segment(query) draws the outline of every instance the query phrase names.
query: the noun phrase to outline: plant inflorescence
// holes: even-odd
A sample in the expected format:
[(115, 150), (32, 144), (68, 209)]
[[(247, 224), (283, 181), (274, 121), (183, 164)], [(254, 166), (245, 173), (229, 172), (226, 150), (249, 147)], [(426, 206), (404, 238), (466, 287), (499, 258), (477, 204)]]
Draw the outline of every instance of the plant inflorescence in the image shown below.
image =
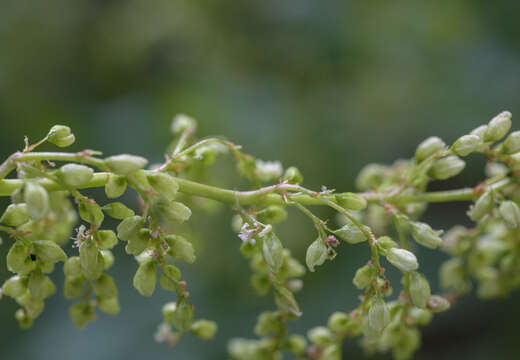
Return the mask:
[[(254, 330), (259, 339), (232, 339), (228, 347), (232, 359), (256, 360), (281, 359), (283, 352), (289, 352), (299, 359), (340, 360), (345, 338), (358, 338), (368, 353), (391, 351), (395, 359), (409, 359), (420, 346), (420, 328), (431, 322), (434, 314), (448, 310), (458, 297), (476, 287), (478, 296), (489, 299), (504, 296), (520, 285), (520, 185), (520, 131), (510, 133), (511, 113), (503, 112), (448, 146), (439, 137), (430, 137), (419, 145), (412, 159), (398, 161), (391, 165), (371, 164), (362, 169), (357, 179), (359, 193), (339, 192), (325, 188), (315, 191), (302, 186), (303, 176), (296, 167), (283, 168), (280, 162), (263, 161), (243, 152), (239, 146), (220, 138), (195, 139), (196, 121), (184, 115), (175, 116), (171, 129), (175, 137), (162, 164), (147, 167), (149, 161), (139, 156), (125, 154), (101, 158), (101, 152), (86, 150), (78, 153), (34, 151), (41, 143), (48, 142), (60, 147), (70, 146), (76, 139), (67, 126), (55, 125), (40, 142), (30, 144), (27, 140), (24, 150), (15, 153), (0, 165), (0, 196), (10, 196), (12, 202), (0, 217), (0, 229), (13, 240), (7, 256), (7, 269), (15, 274), (3, 283), (0, 295), (13, 298), (21, 307), (14, 314), (21, 327), (29, 328), (43, 310), (46, 299), (57, 291), (49, 275), (61, 261), (65, 275), (64, 296), (75, 301), (68, 310), (72, 321), (80, 328), (95, 319), (97, 310), (113, 315), (119, 313), (118, 288), (107, 271), (115, 261), (111, 249), (123, 241), (127, 254), (134, 256), (138, 266), (133, 278), (134, 288), (144, 296), (152, 296), (157, 286), (176, 294), (176, 300), (163, 305), (163, 321), (155, 335), (156, 340), (173, 345), (187, 332), (204, 339), (211, 339), (218, 329), (215, 321), (197, 319), (187, 285), (176, 262), (193, 263), (196, 258), (193, 245), (176, 225), (190, 219), (193, 197), (215, 200), (229, 205), (236, 213), (232, 225), (238, 234), (241, 254), (250, 260), (252, 286), (261, 295), (273, 294), (276, 308), (259, 315)], [(287, 324), (302, 314), (294, 294), (302, 288), (306, 269), (313, 272), (326, 262), (334, 259), (341, 243), (367, 247), (367, 262), (353, 274), (353, 283), (361, 292), (359, 305), (348, 312), (339, 311), (331, 314), (327, 324), (309, 330), (306, 337), (291, 333)], [(295, 258), (276, 234), (275, 226), (287, 218), (286, 207), (295, 207), (308, 217), (316, 229), (316, 236), (308, 245), (304, 265)], [(444, 235), (419, 219), (430, 202), (472, 201), (467, 214), (476, 225), (471, 228), (455, 226)], [(198, 175), (215, 162), (216, 157), (230, 152), (237, 163), (238, 173), (252, 183), (251, 191), (235, 191), (207, 185)], [(431, 180), (444, 180), (459, 174), (465, 167), (464, 156), (480, 153), (489, 159), (486, 169), (487, 178), (476, 186), (448, 191), (427, 192)], [(446, 252), (450, 258), (440, 266), (440, 278), (444, 294), (432, 294), (427, 277), (422, 273), (411, 239), (421, 246)], [(82, 189), (104, 187), (107, 199), (118, 199), (129, 187), (135, 191), (141, 203), (138, 214), (119, 201), (102, 203), (81, 193)], [(401, 273), (400, 293), (392, 298), (393, 287), (384, 272), (390, 265)], [(321, 219), (310, 210), (315, 205), (330, 207), (338, 213), (334, 220)], [(116, 231), (102, 227), (106, 215), (120, 221)], [(75, 255), (66, 257), (65, 246)], [(15, 171), (17, 176), (6, 178)]]

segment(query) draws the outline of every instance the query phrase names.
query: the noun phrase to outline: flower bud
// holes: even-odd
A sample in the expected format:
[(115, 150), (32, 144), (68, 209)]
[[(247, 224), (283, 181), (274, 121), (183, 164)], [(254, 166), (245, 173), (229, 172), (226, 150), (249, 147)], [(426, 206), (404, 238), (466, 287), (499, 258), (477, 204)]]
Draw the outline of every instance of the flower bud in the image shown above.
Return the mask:
[(104, 220), (104, 215), (102, 210), (100, 206), (94, 201), (90, 199), (86, 199), (79, 202), (78, 207), (78, 211), (81, 219), (88, 223), (96, 225), (98, 228)]
[(54, 125), (50, 130), (47, 136), (49, 142), (59, 147), (66, 147), (74, 143), (76, 137), (71, 132), (70, 127), (61, 125)]
[(166, 290), (173, 291), (177, 289), (178, 282), (181, 277), (181, 272), (178, 268), (173, 265), (167, 265), (163, 268), (163, 272), (160, 277), (159, 282), (162, 288)]
[(103, 260), (104, 270), (106, 270), (110, 268), (113, 265), (114, 261), (114, 257), (113, 253), (109, 250), (105, 249), (101, 250), (100, 250)]
[(133, 173), (145, 167), (148, 162), (145, 158), (138, 156), (126, 154), (120, 154), (122, 155), (117, 155), (106, 158), (104, 161), (111, 171), (118, 175), (128, 175)]
[(191, 326), (190, 331), (196, 336), (202, 339), (212, 339), (215, 335), (217, 331), (218, 327), (216, 322), (202, 319), (201, 320), (195, 321)]
[(480, 137), (476, 135), (471, 134), (469, 135), (465, 135), (461, 137), (452, 145), (452, 149), (454, 153), (460, 156), (466, 156), (470, 154), (478, 149), (482, 141)]
[(471, 131), (470, 135), (475, 135), (483, 139), (488, 126), (486, 125), (482, 125), (478, 127)]
[(31, 295), (33, 299), (38, 300), (42, 300), (48, 297), (56, 292), (56, 288), (53, 282), (46, 276), (40, 271), (36, 271), (30, 275), (28, 283), (28, 288)]
[(511, 154), (516, 153), (520, 151), (520, 131), (515, 131), (510, 134), (506, 139), (503, 144), (502, 147), (503, 152), (507, 154)]
[(60, 261), (64, 261), (68, 258), (65, 253), (58, 244), (52, 241), (44, 240), (38, 240), (32, 242), (34, 248), (34, 252), (39, 258), (45, 262), (52, 263), (52, 264), (56, 263)]
[(369, 286), (372, 282), (377, 276), (377, 271), (375, 267), (367, 264), (357, 270), (353, 279), (353, 283), (357, 288), (361, 290)]
[(429, 324), (433, 318), (433, 316), (432, 312), (426, 309), (424, 309), (413, 307), (415, 308), (410, 309), (409, 314), (414, 324), (416, 324), (420, 326), (425, 326)]
[(356, 185), (358, 189), (364, 191), (374, 189), (380, 186), (383, 180), (384, 176), (384, 170), (385, 170), (384, 166), (377, 164), (368, 164), (361, 170), (356, 180)]
[(168, 253), (175, 258), (184, 261), (188, 263), (193, 263), (196, 258), (194, 251), (193, 245), (189, 241), (183, 237), (178, 235), (166, 235), (165, 240), (169, 246), (169, 249)]
[(177, 135), (182, 133), (188, 130), (195, 131), (197, 124), (196, 120), (184, 114), (178, 114), (174, 116), (171, 126), (171, 130), (174, 135)]
[(257, 159), (255, 164), (256, 168), (256, 175), (261, 182), (265, 182), (272, 181), (279, 179), (282, 175), (283, 169), (281, 163), (278, 161), (265, 161)]
[(127, 184), (127, 179), (123, 176), (113, 174), (109, 174), (107, 182), (105, 186), (105, 193), (108, 198), (117, 198), (121, 196), (126, 190)]
[(494, 204), (494, 199), (492, 193), (489, 191), (481, 195), (478, 199), (473, 206), (470, 207), (468, 214), (471, 219), (476, 222), (481, 220), (488, 214), (493, 210)]
[(96, 294), (101, 297), (110, 298), (117, 297), (118, 292), (117, 287), (115, 283), (113, 278), (109, 275), (104, 273), (96, 280), (94, 288)]
[(484, 133), (484, 141), (488, 142), (489, 141), (497, 141), (504, 137), (511, 128), (511, 112), (505, 111), (496, 116), (488, 123), (488, 127)]
[(447, 156), (434, 162), (430, 170), (430, 175), (434, 178), (440, 180), (444, 180), (450, 178), (459, 174), (465, 167), (465, 162), (461, 159), (456, 156)]
[(297, 167), (290, 167), (288, 168), (287, 168), (283, 176), (283, 180), (288, 182), (292, 184), (301, 184), (303, 181), (303, 176)]
[(388, 251), (392, 248), (398, 248), (399, 246), (396, 242), (389, 237), (387, 236), (383, 236), (379, 238), (378, 238), (376, 243), (377, 245), (378, 250), (384, 255), (386, 255)]
[(129, 208), (122, 203), (120, 202), (114, 202), (106, 205), (102, 207), (102, 210), (107, 214), (112, 217), (116, 219), (120, 219), (121, 220), (135, 215), (134, 211)]
[(139, 233), (144, 224), (144, 219), (140, 216), (133, 216), (124, 219), (117, 227), (117, 234), (118, 238), (124, 241), (128, 241), (134, 238), (139, 237)]
[(174, 302), (171, 302), (164, 304), (162, 308), (162, 314), (165, 322), (172, 324), (173, 322), (173, 316), (175, 312), (177, 309), (177, 304)]
[(420, 308), (425, 308), (430, 297), (431, 293), (430, 286), (427, 280), (423, 275), (416, 272), (411, 272), (409, 279), (409, 291), (412, 302), (414, 305)]
[(334, 332), (337, 333), (341, 333), (345, 332), (348, 328), (349, 323), (351, 322), (349, 317), (346, 313), (340, 312), (335, 312), (329, 317), (328, 322), (328, 328)]
[(96, 316), (92, 308), (89, 304), (81, 303), (76, 303), (69, 308), (69, 315), (71, 319), (76, 326), (81, 328), (85, 326), (89, 322), (95, 320)]
[(276, 273), (278, 272), (283, 264), (284, 259), (283, 254), (283, 246), (280, 239), (272, 232), (266, 236), (262, 238), (262, 246), (263, 256), (271, 272)]
[(84, 295), (84, 278), (81, 276), (66, 276), (64, 283), (64, 297), (67, 299), (71, 299), (78, 298)]
[(323, 264), (328, 258), (328, 248), (324, 242), (321, 238), (317, 238), (307, 249), (306, 256), (306, 262), (307, 266), (311, 272), (315, 272), (315, 266), (319, 266)]
[(520, 224), (520, 209), (516, 203), (512, 201), (503, 201), (500, 206), (499, 209), (500, 214), (504, 220), (507, 225), (511, 228), (517, 228)]
[(163, 196), (168, 200), (174, 200), (178, 190), (179, 186), (176, 180), (171, 176), (164, 173), (158, 172), (154, 172), (146, 175), (149, 183), (152, 187), (154, 191)]
[(16, 311), (15, 316), (15, 317), (19, 324), (20, 328), (25, 329), (26, 329), (30, 328), (33, 324), (33, 319), (29, 315), (24, 309), (21, 308)]
[(25, 183), (24, 200), (27, 205), (27, 209), (32, 219), (36, 220), (40, 220), (46, 215), (49, 210), (49, 197), (47, 192), (42, 186), (35, 182), (29, 181)]
[(21, 203), (19, 204), (10, 204), (5, 211), (0, 219), (0, 222), (10, 226), (16, 227), (21, 225), (25, 223), (29, 220), (29, 213), (26, 203)]
[(104, 270), (104, 260), (101, 254), (93, 240), (90, 238), (82, 242), (79, 248), (80, 257), (80, 261), (82, 272), (86, 279), (91, 280), (95, 280), (100, 277)]
[(263, 210), (259, 215), (259, 220), (264, 223), (271, 224), (273, 225), (285, 221), (288, 216), (286, 210), (282, 206), (274, 205), (270, 205)]
[(70, 163), (65, 165), (60, 168), (60, 173), (62, 177), (64, 182), (68, 185), (76, 188), (85, 185), (92, 179), (94, 172), (91, 168), (84, 165)]
[(416, 256), (411, 252), (407, 250), (398, 248), (390, 248), (387, 253), (386, 257), (389, 262), (403, 272), (408, 272), (413, 271), (418, 269), (418, 264)]
[(176, 222), (183, 222), (189, 219), (191, 215), (191, 210), (187, 206), (180, 202), (172, 201), (159, 201), (157, 204), (157, 209), (167, 221)]
[(144, 296), (151, 296), (155, 290), (157, 278), (157, 271), (155, 261), (148, 261), (140, 265), (134, 276), (133, 280), (133, 284), (140, 294)]
[(441, 288), (445, 289), (454, 288), (462, 288), (465, 281), (465, 277), (463, 263), (459, 258), (451, 258), (442, 264), (439, 270), (439, 275)]
[(99, 309), (106, 313), (110, 315), (115, 315), (119, 313), (120, 311), (120, 305), (117, 297), (107, 298), (102, 297), (98, 297), (97, 301), (97, 305)]
[(434, 249), (442, 244), (442, 240), (440, 236), (442, 233), (442, 231), (434, 231), (428, 224), (419, 222), (410, 222), (411, 229), (412, 235), (416, 242), (424, 246), (429, 248)]
[(331, 332), (328, 328), (322, 326), (318, 326), (313, 328), (308, 331), (307, 335), (311, 342), (315, 345), (320, 347), (324, 347), (331, 343), (333, 334)]
[(7, 267), (9, 271), (23, 275), (28, 273), (34, 269), (35, 264), (29, 255), (29, 249), (20, 241), (16, 241), (11, 247), (7, 255)]
[(287, 349), (290, 352), (295, 355), (300, 355), (304, 353), (307, 347), (307, 342), (303, 336), (296, 334), (292, 334), (294, 335), (289, 336), (286, 343)]
[(283, 327), (282, 325), (280, 313), (275, 311), (265, 311), (258, 316), (257, 322), (254, 329), (255, 334), (259, 336), (265, 336), (269, 334), (277, 334), (283, 331)]
[(450, 302), (446, 299), (443, 297), (436, 295), (432, 295), (428, 301), (428, 308), (434, 312), (435, 313), (442, 312), (448, 310), (450, 307)]
[(439, 151), (444, 149), (446, 145), (439, 137), (434, 136), (426, 139), (418, 145), (417, 150), (416, 148), (415, 158), (418, 163), (422, 162), (425, 159), (429, 157)]
[[(176, 308), (174, 312), (170, 315), (171, 324), (176, 327), (179, 331), (183, 332), (189, 330), (193, 322), (193, 317), (194, 313), (193, 310), (193, 306), (188, 299), (184, 298)], [(166, 318), (165, 316), (165, 320), (168, 321)]]
[(1, 289), (2, 293), (13, 298), (17, 298), (21, 296), (26, 292), (27, 288), (28, 280), (26, 277), (22, 277), (18, 275), (15, 275), (4, 282)]
[(341, 239), (348, 243), (353, 244), (359, 243), (367, 240), (366, 236), (357, 225), (356, 225), (350, 220), (346, 218), (346, 224), (341, 228), (334, 231), (334, 234)]
[(390, 316), (387, 304), (385, 302), (382, 297), (377, 297), (372, 303), (369, 309), (368, 314), (368, 320), (370, 328), (375, 331), (380, 332), (387, 326), (390, 321)]
[(351, 193), (343, 193), (341, 194), (337, 194), (335, 198), (339, 205), (345, 208), (350, 210), (357, 211), (364, 210), (367, 206), (367, 202), (365, 198), (357, 194)]

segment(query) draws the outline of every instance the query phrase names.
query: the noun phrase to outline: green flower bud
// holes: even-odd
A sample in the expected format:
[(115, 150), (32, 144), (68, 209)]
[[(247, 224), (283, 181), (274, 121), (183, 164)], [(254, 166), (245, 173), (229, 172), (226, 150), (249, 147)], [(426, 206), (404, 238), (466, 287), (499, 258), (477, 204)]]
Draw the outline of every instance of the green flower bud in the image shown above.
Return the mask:
[(507, 225), (511, 228), (517, 228), (520, 224), (520, 209), (516, 203), (512, 201), (503, 201), (500, 206), (499, 209), (500, 214), (504, 220)]
[(187, 206), (182, 203), (174, 201), (159, 201), (157, 204), (157, 209), (167, 221), (176, 222), (182, 222), (186, 221), (190, 218), (191, 214), (191, 210)]
[(488, 127), (484, 133), (484, 141), (497, 141), (504, 137), (511, 128), (511, 112), (505, 111), (496, 116), (488, 123)]
[(280, 334), (283, 330), (283, 326), (281, 321), (281, 317), (279, 312), (273, 311), (265, 311), (258, 316), (257, 322), (254, 329), (255, 334), (259, 336), (265, 336), (269, 334)]
[(110, 315), (115, 315), (119, 313), (120, 311), (120, 305), (117, 297), (107, 298), (102, 297), (98, 297), (97, 301), (97, 305), (99, 309), (106, 313)]
[(486, 125), (482, 125), (478, 127), (471, 131), (470, 135), (475, 135), (483, 139), (488, 126)]
[(412, 302), (414, 305), (420, 308), (425, 308), (430, 297), (431, 293), (430, 286), (427, 280), (423, 275), (416, 272), (411, 272), (409, 280), (409, 291)]
[(352, 244), (354, 244), (366, 241), (367, 239), (366, 235), (361, 231), (361, 229), (350, 220), (346, 218), (346, 224), (341, 228), (334, 231), (335, 235), (346, 242)]
[(271, 283), (267, 274), (260, 274), (256, 273), (258, 274), (253, 274), (251, 277), (251, 284), (252, 286), (259, 295), (263, 296), (267, 294), (268, 293), (271, 286)]
[(134, 238), (139, 237), (140, 231), (144, 224), (144, 219), (140, 216), (133, 216), (124, 219), (117, 227), (117, 237), (124, 241), (128, 241)]
[(40, 271), (36, 271), (30, 275), (28, 282), (28, 288), (31, 295), (33, 299), (38, 300), (42, 300), (48, 297), (56, 292), (56, 288), (53, 282), (46, 276)]
[(267, 207), (260, 213), (260, 219), (263, 223), (272, 224), (276, 224), (282, 222), (286, 220), (288, 216), (286, 210), (281, 206), (273, 205), (271, 205)]
[(123, 176), (113, 174), (109, 174), (107, 182), (105, 186), (105, 193), (108, 198), (117, 198), (121, 196), (126, 190), (127, 186), (127, 179)]
[(184, 298), (177, 307), (171, 317), (171, 324), (180, 331), (184, 332), (189, 330), (193, 322), (193, 318), (194, 314), (193, 306), (188, 299)]
[(19, 226), (25, 223), (29, 220), (29, 212), (26, 203), (21, 203), (19, 204), (10, 204), (5, 211), (0, 219), (0, 222), (10, 226), (15, 226), (13, 227)]
[(202, 319), (201, 320), (195, 321), (191, 326), (190, 331), (196, 336), (202, 339), (212, 339), (215, 335), (217, 331), (218, 327), (216, 322)]
[(60, 173), (62, 177), (64, 182), (68, 185), (76, 188), (87, 184), (92, 179), (94, 172), (91, 168), (84, 165), (76, 164), (66, 164), (60, 168)]
[(16, 241), (11, 247), (7, 255), (7, 266), (9, 271), (23, 275), (28, 273), (33, 270), (35, 266), (35, 262), (32, 261), (29, 255), (31, 251), (20, 241)]
[(26, 277), (22, 277), (18, 275), (15, 275), (4, 282), (1, 289), (2, 293), (13, 298), (17, 298), (23, 295), (27, 290), (28, 279)]
[(278, 272), (283, 264), (284, 259), (283, 254), (283, 246), (280, 240), (275, 234), (271, 232), (262, 238), (262, 248), (263, 256), (271, 272), (276, 273)]
[(413, 271), (418, 269), (418, 264), (416, 256), (411, 252), (407, 250), (398, 248), (392, 248), (388, 250), (386, 257), (388, 261), (393, 265), (403, 272), (408, 272)]
[(328, 328), (322, 326), (318, 326), (313, 328), (308, 331), (307, 335), (310, 341), (315, 345), (319, 347), (324, 347), (330, 344), (332, 340), (332, 336), (333, 336), (331, 332)]
[(468, 214), (471, 219), (476, 222), (481, 220), (488, 214), (493, 210), (494, 204), (494, 199), (492, 193), (489, 191), (481, 195), (478, 199), (473, 206), (470, 207)]
[(71, 132), (70, 127), (61, 125), (54, 125), (50, 130), (47, 136), (49, 142), (59, 147), (66, 147), (74, 143), (76, 137)]
[(64, 284), (64, 298), (71, 299), (78, 298), (84, 295), (84, 278), (81, 276), (66, 276)]
[(95, 236), (97, 240), (98, 244), (101, 249), (112, 249), (117, 243), (118, 242), (116, 234), (113, 231), (109, 230), (100, 230), (95, 233)]
[(53, 264), (60, 261), (65, 261), (67, 258), (65, 252), (61, 248), (61, 247), (54, 242), (46, 240), (38, 240), (32, 242), (34, 248), (34, 252), (39, 258), (45, 262), (51, 263)]
[(140, 265), (133, 279), (133, 284), (140, 294), (144, 296), (151, 296), (155, 290), (157, 278), (157, 271), (155, 261), (148, 261)]
[(429, 324), (433, 318), (433, 316), (432, 312), (426, 309), (422, 309), (414, 307), (409, 311), (409, 316), (410, 316), (414, 324), (416, 324), (420, 326), (425, 326)]
[(102, 255), (94, 242), (90, 237), (82, 243), (79, 248), (80, 257), (80, 261), (82, 272), (86, 279), (91, 280), (95, 280), (101, 276), (104, 270), (104, 260)]
[(461, 137), (452, 145), (452, 149), (454, 153), (460, 156), (466, 156), (472, 153), (478, 149), (481, 144), (482, 140), (479, 136), (470, 134), (471, 135), (465, 135)]
[(112, 217), (116, 219), (120, 219), (121, 220), (135, 215), (134, 211), (129, 208), (122, 203), (120, 202), (112, 202), (102, 207), (102, 210), (107, 214)]
[(378, 238), (376, 243), (377, 245), (378, 250), (384, 255), (386, 255), (388, 250), (392, 248), (396, 248), (400, 246), (388, 236), (383, 236), (379, 238)]
[(195, 131), (197, 124), (196, 120), (184, 114), (177, 114), (173, 119), (171, 126), (171, 130), (174, 135), (177, 135), (182, 133), (188, 130)]
[(120, 154), (122, 155), (117, 155), (106, 158), (104, 161), (111, 171), (118, 175), (128, 175), (133, 173), (145, 167), (148, 162), (145, 158), (138, 156), (126, 154)]
[(442, 231), (434, 231), (428, 224), (419, 222), (410, 222), (410, 224), (412, 235), (416, 242), (424, 246), (429, 248), (434, 249), (442, 244), (442, 240), (440, 236), (442, 233)]
[(307, 266), (311, 272), (315, 272), (315, 266), (319, 266), (323, 264), (328, 258), (328, 248), (324, 242), (321, 238), (317, 238), (307, 249), (306, 256), (306, 262)]
[(117, 297), (118, 292), (117, 287), (115, 283), (113, 278), (108, 274), (104, 273), (96, 280), (94, 288), (96, 294), (103, 297), (110, 298)]
[(416, 150), (415, 157), (416, 161), (420, 163), (420, 162), (441, 150), (445, 149), (446, 144), (438, 137), (434, 136), (426, 139), (418, 145)]
[(428, 301), (428, 308), (434, 312), (435, 313), (442, 312), (448, 310), (450, 307), (450, 302), (446, 299), (443, 297), (436, 295), (432, 295)]
[(377, 275), (377, 271), (375, 267), (367, 264), (357, 270), (353, 279), (353, 283), (357, 288), (361, 290), (369, 286), (376, 279)]
[(103, 258), (104, 270), (106, 270), (110, 268), (113, 264), (114, 262), (114, 256), (110, 250), (104, 249), (100, 251)]
[(181, 236), (177, 235), (166, 235), (165, 240), (170, 247), (169, 254), (175, 258), (184, 261), (188, 263), (193, 263), (196, 258), (193, 246), (188, 240)]
[(94, 200), (90, 199), (86, 199), (79, 202), (78, 207), (78, 211), (80, 216), (82, 220), (89, 223), (94, 224), (99, 227), (104, 220), (104, 216), (103, 212), (101, 208)]
[(288, 351), (295, 355), (300, 355), (304, 353), (307, 347), (307, 342), (303, 336), (296, 334), (292, 334), (294, 335), (289, 336), (286, 343), (286, 347)]
[(85, 326), (89, 322), (95, 320), (96, 316), (91, 306), (87, 304), (83, 303), (76, 303), (69, 308), (69, 315), (71, 319), (76, 326), (81, 328)]
[(168, 200), (174, 200), (176, 196), (179, 186), (177, 182), (173, 177), (161, 172), (155, 172), (147, 174), (147, 178), (149, 183), (152, 187), (154, 191), (163, 196)]
[(517, 131), (513, 132), (507, 137), (502, 146), (502, 150), (507, 154), (511, 154), (516, 153), (520, 151), (520, 131)]
[(166, 265), (163, 269), (163, 273), (161, 274), (159, 282), (162, 288), (166, 290), (173, 291), (177, 289), (178, 282), (181, 277), (181, 272), (178, 268), (173, 265)]
[(335, 197), (338, 204), (346, 209), (357, 211), (364, 210), (367, 206), (367, 202), (365, 198), (357, 194), (351, 193), (344, 193), (340, 194), (337, 194)]
[(361, 170), (356, 180), (356, 185), (360, 190), (364, 191), (374, 189), (380, 186), (383, 180), (384, 176), (385, 170), (384, 166), (377, 164), (368, 164)]
[(350, 320), (349, 316), (345, 313), (341, 312), (335, 312), (329, 317), (328, 322), (328, 328), (334, 332), (337, 333), (341, 333), (346, 332), (349, 326)]
[(20, 327), (24, 329), (30, 328), (33, 324), (33, 319), (28, 315), (24, 309), (18, 309), (15, 314), (15, 317), (18, 322)]
[(27, 205), (27, 209), (32, 219), (36, 220), (40, 220), (46, 215), (49, 210), (49, 197), (47, 192), (42, 186), (35, 182), (29, 181), (25, 183), (24, 200)]
[(28, 290), (24, 295), (16, 299), (17, 303), (23, 307), (24, 307), (29, 317), (34, 318), (38, 317), (44, 309), (44, 301), (35, 299), (32, 296)]
[(298, 317), (301, 316), (301, 313), (298, 305), (295, 299), (293, 294), (285, 287), (275, 287), (275, 302), (278, 308), (283, 311)]
[(375, 331), (380, 332), (387, 326), (390, 321), (390, 316), (387, 304), (385, 302), (382, 297), (377, 297), (372, 303), (369, 309), (368, 314), (368, 320), (370, 328)]
[(457, 258), (453, 258), (444, 262), (441, 266), (439, 272), (440, 282), (442, 289), (455, 288), (462, 288), (465, 282), (463, 262)]
[(283, 176), (283, 180), (288, 182), (292, 184), (301, 184), (303, 181), (303, 176), (297, 167), (290, 167), (288, 168), (287, 168)]
[(447, 156), (434, 162), (430, 171), (430, 175), (434, 178), (440, 180), (444, 180), (450, 178), (459, 174), (465, 167), (465, 162), (461, 159), (456, 156)]
[(488, 162), (486, 165), (485, 169), (485, 173), (488, 178), (503, 176), (507, 175), (509, 171), (509, 168), (505, 165), (500, 163), (494, 162)]
[(324, 349), (322, 354), (320, 358), (322, 360), (341, 360), (341, 351), (337, 344), (333, 344), (328, 346)]

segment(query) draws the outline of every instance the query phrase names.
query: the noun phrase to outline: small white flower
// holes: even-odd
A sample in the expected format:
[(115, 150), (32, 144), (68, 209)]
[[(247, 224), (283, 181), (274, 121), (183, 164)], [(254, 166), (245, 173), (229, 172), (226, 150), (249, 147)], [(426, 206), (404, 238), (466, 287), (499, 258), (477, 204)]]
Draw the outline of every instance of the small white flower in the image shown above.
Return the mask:
[(243, 242), (249, 242), (254, 245), (255, 241), (253, 237), (257, 230), (256, 228), (249, 228), (249, 224), (248, 223), (244, 223), (242, 227), (238, 236)]
[(166, 323), (161, 323), (158, 327), (157, 331), (155, 332), (154, 337), (155, 341), (159, 343), (162, 343), (170, 339), (172, 333), (172, 329), (170, 325)]

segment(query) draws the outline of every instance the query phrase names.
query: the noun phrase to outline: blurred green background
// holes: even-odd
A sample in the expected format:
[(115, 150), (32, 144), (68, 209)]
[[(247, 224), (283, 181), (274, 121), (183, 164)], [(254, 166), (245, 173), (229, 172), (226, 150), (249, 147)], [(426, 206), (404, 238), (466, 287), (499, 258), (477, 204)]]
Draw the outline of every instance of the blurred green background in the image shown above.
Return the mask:
[[(520, 114), (520, 30), (518, 1), (398, 1), (297, 0), (275, 1), (71, 0), (1, 0), (0, 7), (0, 153), (3, 158), (23, 147), (23, 135), (37, 141), (55, 123), (70, 125), (78, 138), (71, 150), (93, 148), (108, 155), (125, 152), (139, 154), (159, 162), (170, 138), (169, 127), (172, 116), (181, 111), (199, 119), (199, 135), (224, 135), (262, 159), (280, 159), (286, 165), (296, 165), (304, 172), (306, 186), (318, 189), (322, 184), (340, 190), (352, 189), (356, 173), (368, 162), (388, 162), (412, 154), (417, 143), (429, 135), (441, 135), (448, 143), (506, 109)], [(20, 331), (13, 316), (16, 306), (9, 298), (0, 301), (0, 359), (226, 359), (226, 338), (251, 335), (258, 312), (273, 308), (271, 298), (257, 298), (250, 287), (248, 263), (239, 254), (240, 241), (228, 226), (232, 212), (223, 208), (215, 214), (199, 213), (193, 219), (199, 262), (182, 268), (190, 287), (198, 316), (217, 320), (221, 328), (216, 339), (207, 343), (187, 336), (174, 350), (155, 343), (152, 336), (161, 318), (160, 307), (172, 296), (160, 290), (151, 298), (140, 297), (130, 284), (137, 264), (118, 247), (116, 264), (110, 271), (118, 281), (122, 311), (117, 317), (102, 316), (83, 330), (75, 329), (67, 315), (68, 301), (57, 295), (47, 301), (46, 309), (31, 331)], [(520, 293), (505, 300), (484, 302), (469, 296), (448, 313), (438, 316), (424, 332), (423, 346), (416, 359), (517, 359), (520, 349), (515, 328), (520, 318)], [(369, 257), (365, 248), (342, 245), (336, 260), (323, 266), (317, 273), (306, 274), (304, 290), (297, 296), (305, 314), (293, 327), (300, 332), (325, 322), (331, 311), (354, 308), (358, 293), (350, 282), (355, 270)], [(279, 229), (283, 240), (301, 260), (306, 247), (313, 239), (311, 226), (298, 214), (291, 211), (291, 221)], [(425, 217), (435, 226), (444, 229), (457, 222), (465, 223), (466, 204), (432, 206)], [(465, 173), (446, 183), (432, 185), (437, 189), (476, 184), (483, 175), (483, 160), (471, 161)], [(420, 248), (419, 257), (423, 271), (431, 276), (436, 291), (436, 270), (444, 255)], [(216, 169), (216, 183), (234, 186), (228, 175), (229, 164), (225, 162)], [(355, 341), (346, 345), (345, 358), (358, 358), (362, 355)], [(0, 261), (0, 281), (8, 277), (4, 260)], [(11, 241), (4, 237), (0, 260), (4, 258)], [(54, 275), (62, 291), (60, 266)], [(125, 200), (135, 205), (135, 199), (129, 195)], [(8, 204), (3, 198), (0, 209)]]

